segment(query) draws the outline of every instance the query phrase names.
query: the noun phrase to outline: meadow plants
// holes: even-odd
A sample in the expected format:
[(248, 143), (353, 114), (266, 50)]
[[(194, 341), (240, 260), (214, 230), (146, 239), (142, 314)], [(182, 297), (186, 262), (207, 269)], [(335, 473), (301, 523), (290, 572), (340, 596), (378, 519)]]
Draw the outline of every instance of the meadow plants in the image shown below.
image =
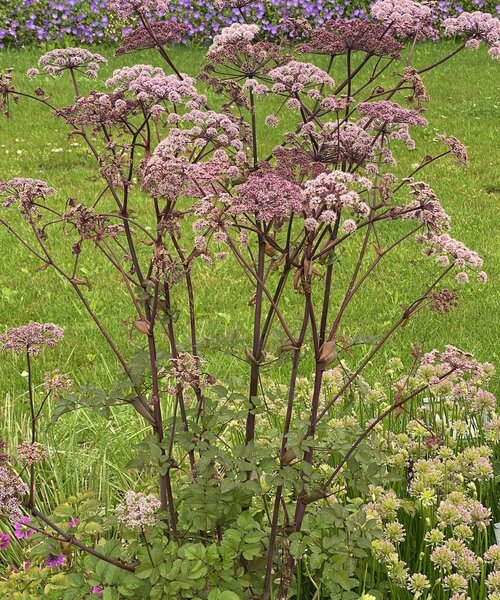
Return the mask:
[[(130, 29), (131, 22), (109, 11), (109, 0), (11, 0), (0, 5), (0, 48), (12, 46), (47, 45), (72, 43), (91, 44), (102, 42), (118, 42), (122, 32)], [(245, 17), (260, 20), (261, 30), (271, 37), (276, 35), (283, 19), (304, 17), (317, 27), (334, 18), (357, 17), (368, 17), (372, 0), (300, 0), (270, 0), (250, 2), (233, 2), (226, 11), (221, 11), (218, 0), (170, 0), (168, 14), (177, 22), (186, 27), (185, 42), (194, 40), (207, 45), (213, 36), (234, 22), (243, 22)], [(434, 7), (443, 16), (455, 16), (460, 13), (478, 10), (498, 14), (500, 7), (495, 0), (439, 0)], [(165, 17), (165, 10), (156, 5), (161, 16)]]
[[(7, 529), (0, 539), (3, 552), (17, 539), (28, 562), (7, 567), (0, 589), (14, 598), (29, 598), (34, 588), (53, 598), (190, 598), (231, 600), (247, 598), (379, 598), (497, 599), (500, 592), (498, 547), (490, 545), (499, 510), (494, 478), (500, 432), (495, 399), (486, 387), (495, 367), (451, 345), (425, 351), (415, 344), (410, 356), (381, 367), (390, 383), (368, 382), (363, 375), (400, 328), (424, 309), (445, 315), (457, 305), (460, 285), (487, 283), (482, 257), (451, 235), (451, 219), (421, 172), (434, 161), (452, 158), (460, 169), (468, 164), (467, 150), (454, 136), (438, 135), (435, 154), (423, 156), (403, 178), (396, 175), (397, 152), (417, 152), (412, 131), (427, 126), (424, 75), (468, 48), (487, 43), (492, 58), (498, 58), (500, 21), (478, 12), (439, 22), (427, 4), (378, 0), (372, 10), (376, 24), (361, 19), (329, 21), (316, 30), (303, 21), (293, 23), (305, 38), (293, 53), (286, 30), (271, 43), (257, 23), (234, 23), (214, 38), (198, 79), (182, 74), (173, 61), (168, 46), (179, 39), (179, 23), (149, 20), (152, 9), (165, 10), (166, 0), (114, 0), (109, 4), (122, 18), (134, 15), (139, 25), (125, 35), (119, 53), (145, 48), (160, 53), (166, 68), (137, 64), (116, 70), (101, 89), (81, 95), (81, 77), (98, 78), (103, 57), (82, 49), (61, 49), (46, 53), (28, 75), (36, 80), (41, 70), (73, 89), (74, 103), (56, 107), (46, 89), (18, 90), (12, 70), (0, 77), (0, 108), (14, 118), (18, 101), (34, 101), (46, 107), (89, 147), (103, 191), (94, 199), (80, 193), (62, 202), (49, 182), (23, 177), (0, 182), (1, 224), (38, 261), (40, 270), (52, 270), (71, 288), (113, 352), (119, 372), (110, 390), (75, 386), (67, 375), (56, 369), (37, 382), (33, 362), (62, 339), (63, 328), (51, 323), (15, 324), (0, 337), (1, 350), (19, 354), (26, 377), (30, 429), (17, 449), (3, 443), (0, 471), (0, 510)], [(117, 404), (150, 428), (129, 466), (142, 475), (137, 489), (123, 489), (115, 507), (102, 507), (89, 492), (69, 497), (56, 507), (45, 503), (39, 467), (51, 450), (39, 443), (37, 434), (52, 405), (52, 420), (83, 407), (105, 415)], [(237, 357), (245, 363), (246, 376), (219, 382), (208, 370), (200, 328), (218, 316), (200, 313), (194, 282), (198, 275), (225, 260), (237, 265), (242, 279), (214, 280), (214, 295), (222, 285), (250, 290), (248, 328), (238, 333)], [(404, 245), (429, 258), (432, 274), (422, 282), (419, 296), (405, 299), (395, 320), (375, 337), (348, 335), (360, 291), (377, 272), (377, 266)], [(126, 315), (92, 302), (92, 289), (100, 286), (82, 267), (83, 260), (100, 253), (117, 285), (130, 301)], [(412, 66), (419, 40), (434, 36), (439, 27), (464, 39), (451, 53), (420, 69)], [(295, 124), (269, 154), (257, 128), (257, 106), (269, 107), (264, 118), (269, 128), (279, 127), (283, 114)], [(108, 322), (122, 319), (131, 343), (121, 347), (110, 333)], [(302, 59), (310, 53), (325, 56), (326, 70)], [(242, 9), (251, 3), (226, 0), (220, 9)], [(336, 79), (338, 62), (345, 65), (346, 78)], [(380, 76), (393, 73), (390, 85), (380, 85)], [(286, 373), (287, 385), (275, 376), (278, 369)]]

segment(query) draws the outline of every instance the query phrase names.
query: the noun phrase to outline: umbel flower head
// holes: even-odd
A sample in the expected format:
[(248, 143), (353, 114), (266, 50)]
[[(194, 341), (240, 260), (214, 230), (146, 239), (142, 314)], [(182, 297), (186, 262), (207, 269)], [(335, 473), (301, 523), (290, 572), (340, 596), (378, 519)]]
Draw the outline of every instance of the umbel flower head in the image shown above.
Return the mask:
[[(72, 70), (81, 72), (91, 78), (95, 78), (101, 65), (107, 64), (107, 60), (101, 55), (82, 48), (64, 48), (52, 50), (46, 53), (39, 59), (38, 64), (44, 73), (59, 77), (66, 70)], [(27, 74), (31, 77), (37, 76), (40, 72), (36, 69), (30, 69)]]
[(312, 87), (321, 85), (330, 86), (335, 85), (333, 80), (325, 71), (312, 64), (293, 60), (272, 70), (268, 75), (276, 82), (273, 86), (273, 92), (278, 93), (286, 93), (295, 94), (303, 92)]
[(64, 334), (64, 330), (58, 326), (52, 323), (47, 323), (43, 324), (35, 322), (32, 322), (26, 325), (9, 329), (4, 333), (0, 335), (0, 350), (12, 350), (17, 353), (27, 351), (30, 355), (34, 355), (38, 354), (43, 346), (52, 347), (56, 345), (62, 338)]
[(207, 52), (207, 60), (220, 63), (233, 61), (235, 56), (238, 52), (245, 53), (245, 49), (251, 44), (260, 30), (259, 26), (254, 24), (246, 24), (234, 23), (228, 27), (222, 29), (221, 33), (215, 36), (212, 43)]
[(128, 491), (124, 497), (124, 502), (117, 507), (116, 512), (118, 518), (120, 522), (131, 529), (140, 529), (146, 526), (151, 526), (155, 525), (156, 519), (155, 514), (160, 509), (161, 505), (160, 501), (152, 494), (146, 495), (139, 492)]
[(374, 18), (388, 28), (397, 35), (404, 38), (416, 36), (417, 39), (432, 38), (436, 36), (437, 32), (433, 25), (435, 18), (432, 8), (429, 5), (411, 0), (378, 0), (371, 6), (371, 13)]
[(28, 488), (17, 475), (13, 473), (5, 466), (0, 466), (0, 512), (6, 514), (10, 520), (15, 521), (20, 519), (22, 515), (21, 510), (21, 499), (28, 492)]
[(171, 0), (109, 0), (109, 8), (117, 14), (120, 18), (125, 18), (133, 14), (145, 15), (152, 12), (167, 12)]
[(8, 208), (17, 202), (19, 203), (19, 209), (23, 218), (29, 221), (31, 217), (38, 217), (39, 213), (35, 204), (37, 200), (45, 200), (47, 196), (53, 195), (57, 192), (41, 180), (29, 178), (15, 178), (4, 182), (0, 182), (0, 199), (3, 199), (2, 206)]
[(182, 80), (173, 75), (166, 75), (161, 68), (148, 65), (136, 64), (136, 65), (115, 70), (112, 77), (105, 82), (108, 87), (114, 87), (114, 94), (131, 94), (133, 99), (139, 101), (144, 105), (156, 105), (160, 103), (171, 102), (175, 107), (183, 103), (190, 109), (200, 108), (206, 101), (206, 97), (198, 93), (195, 86), (195, 79), (182, 73)]
[(248, 213), (255, 214), (257, 219), (261, 221), (281, 220), (290, 217), (291, 213), (300, 213), (302, 206), (302, 191), (299, 185), (289, 181), (271, 171), (262, 170), (250, 174), (247, 182), (236, 187), (236, 196), (233, 201), (231, 212), (238, 213)]
[(40, 443), (34, 442), (25, 441), (16, 447), (18, 459), (24, 462), (29, 465), (33, 465), (42, 461), (47, 457), (48, 453), (48, 449)]
[(404, 48), (403, 44), (394, 38), (385, 26), (360, 19), (339, 19), (326, 22), (324, 26), (312, 31), (308, 41), (299, 45), (296, 49), (302, 53), (310, 53), (334, 56), (358, 51), (377, 56), (389, 56), (396, 59), (400, 59), (400, 51)]
[(463, 12), (457, 17), (449, 17), (443, 21), (445, 35), (465, 35), (470, 38), (466, 45), (470, 48), (477, 49), (482, 41), (490, 46), (489, 54), (493, 58), (500, 59), (500, 19), (490, 14), (477, 11), (471, 13), (467, 12)]
[(148, 28), (140, 26), (129, 32), (123, 35), (121, 46), (115, 51), (116, 55), (122, 54), (144, 49), (173, 44), (180, 42), (184, 33), (188, 30), (187, 26), (173, 21), (160, 21), (149, 23)]

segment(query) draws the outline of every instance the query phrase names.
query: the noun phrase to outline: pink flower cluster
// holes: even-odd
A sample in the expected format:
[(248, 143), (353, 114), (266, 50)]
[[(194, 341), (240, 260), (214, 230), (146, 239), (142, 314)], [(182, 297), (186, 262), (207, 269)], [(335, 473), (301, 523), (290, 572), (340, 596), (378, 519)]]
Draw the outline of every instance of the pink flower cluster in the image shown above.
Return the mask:
[(320, 174), (315, 178), (306, 182), (304, 189), (304, 206), (309, 222), (309, 227), (314, 228), (313, 221), (318, 220), (332, 223), (341, 209), (348, 208), (358, 217), (366, 217), (369, 213), (369, 207), (360, 197), (359, 193), (351, 187), (356, 186), (365, 189), (371, 189), (371, 181), (364, 177), (346, 172), (336, 170)]
[(488, 363), (481, 363), (470, 354), (452, 345), (446, 345), (445, 350), (441, 352), (435, 349), (423, 355), (420, 366), (417, 372), (417, 376), (422, 376), (432, 384), (437, 384), (439, 378), (454, 370), (450, 376), (452, 380), (458, 380), (469, 374), (472, 382), (476, 381), (481, 378), (487, 376), (492, 366)]
[(192, 127), (186, 129), (172, 128), (166, 138), (158, 145), (144, 170), (143, 188), (158, 197), (176, 199), (182, 194), (194, 197), (204, 197), (207, 193), (203, 187), (209, 184), (215, 184), (220, 180), (236, 177), (239, 173), (237, 162), (245, 163), (246, 158), (239, 124), (229, 116), (212, 111), (201, 111), (195, 110), (182, 116), (171, 115), (170, 122), (191, 123)]
[(436, 137), (435, 140), (444, 144), (448, 146), (449, 150), (459, 165), (465, 168), (468, 166), (468, 153), (466, 148), (456, 137), (443, 135), (441, 134)]
[[(95, 78), (101, 65), (107, 64), (107, 60), (101, 55), (82, 48), (64, 48), (52, 50), (46, 53), (39, 59), (38, 65), (42, 68), (43, 72), (57, 77), (62, 75), (65, 70), (70, 70), (84, 72), (89, 78)], [(30, 69), (27, 73), (31, 78), (39, 74), (38, 69)]]
[(413, 94), (409, 96), (409, 101), (416, 100), (419, 107), (422, 102), (429, 102), (430, 98), (418, 70), (410, 66), (406, 66), (401, 76), (401, 80), (406, 83), (410, 84), (413, 90)]
[(103, 126), (109, 127), (123, 124), (125, 120), (131, 117), (138, 108), (138, 101), (125, 99), (122, 94), (105, 94), (93, 91), (87, 96), (78, 98), (75, 104), (59, 109), (54, 112), (55, 115), (64, 118), (67, 123), (75, 127), (82, 127), (91, 126), (94, 132), (100, 131)]
[(41, 324), (34, 321), (29, 324), (7, 330), (4, 334), (0, 334), (0, 350), (12, 350), (17, 353), (27, 351), (30, 355), (34, 355), (38, 354), (43, 346), (54, 347), (62, 338), (64, 334), (64, 330), (55, 324), (49, 323)]
[(373, 102), (360, 102), (357, 107), (364, 118), (360, 119), (359, 125), (366, 128), (370, 127), (376, 130), (383, 132), (391, 138), (403, 141), (409, 149), (415, 149), (415, 143), (409, 133), (409, 126), (414, 126), (427, 127), (427, 121), (418, 111), (405, 108), (394, 102), (387, 100)]
[(23, 217), (27, 220), (38, 217), (39, 215), (36, 205), (36, 201), (45, 200), (48, 196), (53, 195), (57, 192), (41, 180), (28, 178), (16, 178), (4, 182), (0, 182), (0, 198), (4, 197), (2, 205), (7, 208), (13, 205), (16, 201), (19, 202), (19, 209)]
[(405, 108), (396, 103), (389, 100), (383, 100), (375, 102), (362, 102), (358, 104), (358, 108), (361, 114), (380, 123), (395, 124), (405, 124), (424, 127), (427, 127), (427, 120), (414, 110)]
[[(483, 260), (475, 251), (471, 250), (460, 241), (452, 238), (446, 233), (439, 234), (432, 231), (417, 237), (417, 241), (421, 243), (425, 243), (429, 245), (427, 252), (430, 255), (438, 255), (437, 261), (439, 265), (446, 266), (452, 260), (457, 267), (466, 267), (477, 268), (483, 266)], [(459, 273), (458, 279), (460, 283), (467, 283), (468, 277), (466, 273)], [(480, 281), (484, 282), (486, 279), (486, 274), (481, 271), (478, 275)]]
[(228, 61), (232, 61), (235, 52), (244, 52), (245, 48), (252, 42), (260, 30), (259, 26), (239, 23), (234, 23), (228, 27), (223, 28), (220, 34), (215, 36), (212, 43), (207, 52), (207, 60), (218, 63), (222, 63)]
[(58, 370), (51, 372), (46, 372), (44, 375), (44, 388), (47, 393), (51, 392), (56, 396), (71, 389), (74, 383), (72, 379), (70, 379), (68, 375), (62, 373)]
[(24, 441), (16, 447), (18, 459), (28, 464), (28, 465), (32, 465), (43, 461), (48, 455), (48, 451), (47, 447), (35, 442)]
[(169, 9), (170, 0), (109, 0), (109, 8), (115, 12), (120, 18), (125, 18), (135, 13), (141, 15), (145, 15), (150, 12), (165, 12)]
[[(203, 358), (186, 353), (181, 353), (178, 358), (171, 359), (172, 367), (172, 375), (175, 380), (176, 384), (180, 386), (184, 389), (191, 388), (197, 391), (201, 391), (216, 382), (213, 376), (206, 373), (206, 363)], [(171, 392), (175, 393), (175, 388)]]
[[(430, 558), (436, 568), (442, 572), (447, 574), (444, 580), (444, 586), (455, 594), (449, 600), (466, 600), (468, 596), (465, 595), (468, 585), (468, 581), (479, 577), (481, 570), (481, 565), (479, 557), (460, 539), (450, 538), (432, 551)], [(458, 572), (452, 573), (453, 569)]]
[(173, 21), (158, 21), (149, 23), (147, 28), (143, 26), (138, 27), (129, 32), (125, 32), (122, 37), (121, 45), (116, 51), (116, 55), (119, 55), (144, 49), (151, 48), (179, 43), (182, 39), (183, 34), (188, 30), (187, 26)]
[(433, 38), (438, 34), (433, 25), (435, 18), (432, 9), (429, 5), (411, 0), (378, 0), (371, 6), (371, 14), (376, 20), (380, 22), (391, 30), (397, 35), (403, 37), (411, 37), (415, 36), (419, 39), (428, 38)]
[(310, 40), (297, 46), (297, 51), (301, 53), (310, 53), (334, 56), (358, 51), (377, 56), (388, 56), (399, 60), (400, 51), (405, 47), (388, 32), (386, 26), (359, 19), (338, 19), (327, 22), (321, 27), (310, 32)]
[(450, 228), (450, 218), (441, 205), (434, 192), (426, 182), (415, 182), (408, 185), (411, 195), (415, 198), (410, 204), (396, 208), (392, 212), (395, 218), (412, 219), (419, 221), (434, 231), (439, 233)]
[(450, 36), (461, 35), (465, 35), (471, 38), (467, 44), (470, 48), (474, 49), (478, 47), (480, 42), (484, 42), (490, 46), (489, 54), (493, 58), (500, 59), (500, 19), (491, 14), (477, 11), (470, 13), (465, 11), (456, 17), (449, 17), (443, 21), (445, 34)]
[(36, 531), (28, 526), (31, 522), (31, 518), (25, 515), (21, 515), (18, 520), (14, 522), (13, 527), (14, 525), (14, 536), (18, 539), (26, 539), (30, 537), (36, 533)]
[(154, 526), (156, 522), (156, 512), (160, 509), (161, 505), (160, 501), (152, 494), (146, 495), (142, 493), (130, 491), (124, 494), (124, 502), (118, 505), (116, 511), (117, 516), (121, 523), (131, 529), (140, 529), (147, 526)]
[(70, 199), (68, 208), (62, 216), (64, 222), (73, 226), (81, 239), (92, 239), (97, 240), (101, 239), (105, 236), (109, 236), (113, 237), (122, 232), (124, 227), (120, 224), (116, 225), (107, 225), (108, 217), (94, 213), (94, 209)]
[(236, 187), (236, 193), (231, 205), (231, 212), (236, 214), (241, 213), (247, 213), (254, 214), (257, 220), (268, 222), (274, 220), (280, 221), (291, 216), (291, 213), (300, 213), (303, 205), (302, 190), (300, 186), (283, 178), (270, 170), (260, 170), (250, 174), (246, 182)]
[(374, 151), (378, 141), (356, 123), (346, 122), (339, 125), (333, 121), (327, 121), (321, 129), (317, 130), (312, 122), (302, 126), (297, 136), (300, 140), (301, 149), (306, 149), (311, 157), (321, 163), (339, 165), (344, 162), (353, 165), (362, 165), (375, 159)]
[(20, 519), (22, 515), (20, 507), (21, 507), (21, 498), (26, 495), (28, 491), (28, 487), (21, 480), (18, 476), (13, 473), (5, 466), (0, 466), (0, 512), (4, 513), (13, 521)]
[(463, 524), (474, 526), (483, 531), (491, 521), (491, 510), (483, 505), (477, 500), (470, 498), (459, 492), (452, 492), (439, 504), (436, 515), (441, 528), (452, 527)]
[(10, 544), (11, 540), (11, 536), (9, 534), (1, 533), (0, 534), (0, 551), (2, 551), (8, 548)]
[(287, 93), (295, 95), (306, 90), (311, 87), (320, 86), (333, 86), (335, 81), (324, 71), (313, 64), (291, 60), (291, 61), (270, 71), (269, 75), (275, 82), (272, 89), (274, 93)]
[(112, 77), (105, 82), (108, 87), (115, 87), (114, 93), (131, 93), (135, 99), (150, 106), (165, 102), (171, 102), (174, 106), (184, 104), (190, 110), (201, 108), (206, 102), (206, 97), (198, 93), (195, 86), (195, 80), (184, 74), (182, 80), (173, 75), (166, 75), (162, 68), (138, 64), (131, 67), (125, 67), (115, 70)]

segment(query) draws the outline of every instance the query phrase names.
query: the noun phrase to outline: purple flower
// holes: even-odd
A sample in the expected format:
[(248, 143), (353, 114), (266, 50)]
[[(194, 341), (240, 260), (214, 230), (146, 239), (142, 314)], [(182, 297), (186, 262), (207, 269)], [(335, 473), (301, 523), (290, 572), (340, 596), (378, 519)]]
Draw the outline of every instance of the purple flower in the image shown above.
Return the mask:
[(8, 515), (11, 520), (14, 521), (21, 519), (22, 515), (20, 508), (21, 502), (21, 498), (27, 493), (28, 489), (24, 483), (17, 475), (13, 473), (6, 467), (0, 465), (0, 512)]
[(70, 521), (67, 524), (68, 529), (73, 529), (77, 527), (80, 524), (81, 520), (75, 517), (71, 517)]
[(0, 551), (2, 551), (6, 549), (10, 544), (11, 538), (9, 534), (1, 533), (0, 534)]
[(12, 350), (17, 353), (25, 351), (32, 355), (36, 355), (40, 352), (41, 346), (53, 347), (63, 338), (64, 330), (56, 325), (51, 323), (42, 324), (33, 322), (23, 326), (7, 330), (4, 334), (0, 334), (0, 350)]
[(3, 199), (2, 206), (8, 208), (18, 202), (20, 211), (24, 219), (30, 221), (39, 217), (39, 214), (35, 203), (40, 200), (46, 200), (47, 196), (55, 195), (55, 190), (42, 181), (37, 179), (27, 178), (15, 178), (7, 181), (0, 181), (0, 199)]
[(64, 564), (65, 558), (64, 553), (63, 555), (62, 553), (57, 555), (51, 554), (45, 559), (45, 564), (50, 568), (61, 566)]
[(97, 586), (93, 586), (91, 591), (93, 594), (101, 596), (103, 593), (104, 588), (100, 585), (95, 585)]
[(26, 526), (31, 522), (31, 518), (27, 516), (22, 516), (19, 520), (14, 523), (14, 536), (18, 539), (26, 539), (35, 534), (35, 530), (34, 530)]

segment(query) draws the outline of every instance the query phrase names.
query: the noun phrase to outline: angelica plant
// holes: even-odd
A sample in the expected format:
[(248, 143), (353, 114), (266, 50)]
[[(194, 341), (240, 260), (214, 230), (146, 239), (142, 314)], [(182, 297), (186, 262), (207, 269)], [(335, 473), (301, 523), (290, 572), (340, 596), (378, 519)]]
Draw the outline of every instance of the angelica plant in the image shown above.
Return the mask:
[[(402, 505), (394, 495), (394, 511), (384, 512), (379, 485), (390, 470), (380, 432), (388, 420), (415, 410), (415, 402), (426, 394), (456, 402), (473, 396), (474, 410), (491, 418), (484, 427), (496, 428), (493, 403), (481, 386), (491, 368), (451, 345), (425, 354), (415, 347), (409, 371), (394, 383), (391, 400), (351, 415), (349, 402), (366, 384), (362, 375), (399, 329), (426, 308), (445, 314), (458, 303), (455, 285), (488, 279), (480, 255), (452, 237), (450, 217), (420, 171), (447, 156), (466, 167), (467, 151), (457, 138), (439, 134), (437, 154), (422, 157), (410, 173), (397, 177), (397, 155), (402, 151), (417, 152), (413, 129), (427, 127), (425, 75), (465, 49), (486, 42), (495, 59), (500, 39), (499, 19), (477, 12), (439, 23), (429, 5), (378, 0), (371, 11), (375, 22), (341, 19), (304, 32), (296, 58), (285, 34), (273, 43), (263, 38), (258, 23), (235, 23), (215, 36), (198, 79), (179, 71), (167, 46), (180, 40), (182, 29), (177, 23), (150, 21), (150, 11), (166, 9), (167, 1), (116, 0), (110, 4), (122, 19), (134, 15), (141, 25), (126, 35), (118, 54), (146, 48), (160, 53), (165, 68), (138, 64), (117, 69), (105, 82), (106, 91), (80, 92), (81, 77), (97, 77), (105, 59), (82, 49), (53, 50), (40, 58), (39, 67), (73, 89), (74, 103), (55, 107), (45, 89), (19, 90), (10, 71), (0, 79), (0, 106), (15, 117), (15, 103), (26, 99), (42, 104), (86, 143), (104, 188), (97, 198), (88, 199), (75, 181), (75, 197), (63, 201), (49, 183), (25, 177), (0, 182), (1, 223), (17, 242), (70, 286), (109, 346), (122, 373), (104, 399), (106, 408), (121, 403), (152, 430), (138, 450), (135, 467), (149, 473), (148, 489), (122, 490), (114, 519), (82, 512), (72, 527), (38, 495), (36, 463), (46, 456), (35, 435), (47, 401), (37, 406), (30, 359), (40, 345), (52, 346), (63, 333), (56, 325), (31, 324), (9, 329), (2, 339), (3, 349), (26, 354), (32, 437), (19, 447), (17, 459), (1, 470), (2, 515), (14, 521), (19, 537), (41, 540), (49, 569), (65, 564), (64, 598), (78, 598), (101, 593), (108, 598), (286, 598), (298, 594), (304, 577), (326, 597), (353, 597), (364, 592), (382, 563), (394, 588), (422, 595), (430, 589), (424, 563), (442, 570), (442, 592), (460, 598), (472, 576), (471, 589), (496, 589), (494, 572), (487, 576), (465, 552), (460, 556), (472, 571), (451, 572), (459, 563), (456, 541), (431, 550), (410, 567), (396, 552), (405, 528), (395, 519)], [(246, 363), (246, 381), (232, 388), (210, 373), (202, 353), (197, 275), (223, 260), (232, 265), (214, 287), (241, 285), (236, 272), (251, 283), (250, 327), (241, 332), (242, 344), (231, 350)], [(406, 299), (396, 319), (366, 344), (364, 355), (352, 351), (359, 342), (349, 336), (350, 309), (386, 257), (411, 244), (431, 260), (435, 270), (415, 297)], [(489, 509), (463, 489), (438, 488), (430, 500), (417, 484), (424, 463), (417, 462), (405, 493), (437, 506), (433, 518), (440, 529), (455, 525), (453, 511), (464, 521), (463, 537), (478, 540), (491, 524)], [(100, 253), (107, 261), (110, 273), (130, 301), (125, 325), (144, 350), (137, 356), (114, 340), (107, 322), (116, 317), (112, 307), (95, 308), (90, 288), (99, 287), (81, 268), (82, 256)], [(327, 567), (321, 551), (313, 565), (305, 557), (316, 547), (315, 529), (335, 528), (354, 541), (362, 529), (367, 538), (353, 543), (338, 570)], [(57, 416), (82, 405), (101, 410), (104, 396), (72, 388), (60, 373), (46, 378), (48, 390), (57, 390)], [(436, 36), (441, 29), (447, 34), (468, 36), (452, 53), (418, 70), (413, 64), (419, 41)], [(446, 470), (463, 477), (475, 467), (471, 483), (491, 480), (490, 453), (478, 449), (479, 455), (458, 454)], [(262, 112), (268, 127), (278, 127), (284, 115), (295, 124), (270, 153), (258, 127)], [(273, 376), (279, 366), (289, 381), (271, 410)], [(436, 422), (419, 421), (429, 445), (441, 439)], [(328, 57), (326, 70), (301, 59), (304, 52)], [(63, 230), (67, 254), (53, 251)], [(241, 9), (249, 2), (221, 2), (222, 7)], [(208, 101), (200, 86), (207, 86), (217, 101)], [(217, 316), (204, 314), (205, 331)], [(345, 66), (345, 78), (335, 72), (338, 61)], [(22, 217), (22, 224), (8, 216), (16, 209)], [(396, 69), (389, 85), (379, 82)], [(28, 484), (19, 463), (28, 464)], [(351, 515), (346, 505), (362, 502)], [(378, 456), (371, 464), (367, 448)], [(365, 480), (374, 471), (370, 489)]]

